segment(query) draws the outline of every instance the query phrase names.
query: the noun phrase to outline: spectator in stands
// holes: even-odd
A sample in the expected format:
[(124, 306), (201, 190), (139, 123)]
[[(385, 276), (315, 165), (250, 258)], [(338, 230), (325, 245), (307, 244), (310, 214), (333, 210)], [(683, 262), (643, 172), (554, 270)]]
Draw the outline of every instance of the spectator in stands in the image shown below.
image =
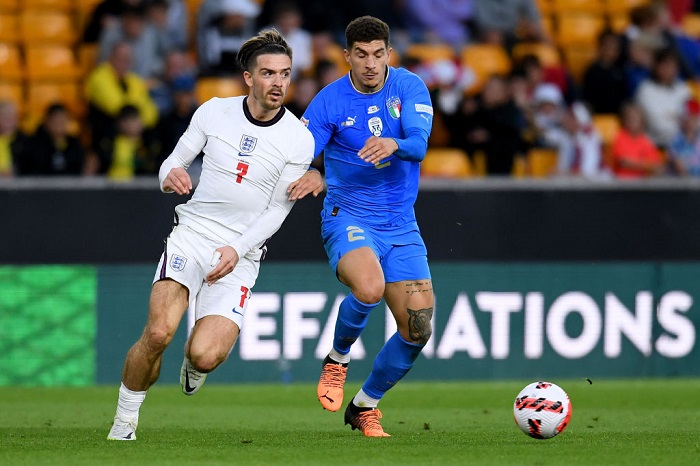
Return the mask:
[(157, 172), (155, 151), (147, 135), (138, 109), (132, 105), (125, 105), (119, 112), (117, 119), (117, 132), (114, 138), (102, 140), (101, 145), (98, 150), (98, 155), (103, 172), (111, 179), (120, 181), (132, 179), (136, 174), (153, 174)]
[(185, 50), (189, 44), (189, 15), (187, 9), (183, 0), (150, 0), (147, 5), (147, 17), (150, 24), (155, 30), (160, 44), (164, 46), (166, 50), (175, 49), (180, 49)]
[(474, 0), (474, 25), (477, 31), (478, 37), (482, 42), (498, 44), (504, 46), (510, 50), (517, 41), (541, 41), (546, 39), (542, 26), (540, 12), (534, 0)]
[(155, 131), (156, 137), (160, 144), (160, 151), (158, 159), (158, 165), (171, 154), (180, 137), (187, 128), (194, 113), (199, 104), (196, 99), (194, 90), (196, 81), (193, 76), (187, 75), (182, 75), (173, 79), (171, 86), (173, 97), (173, 104), (170, 110), (160, 119)]
[(148, 23), (146, 16), (146, 10), (144, 6), (133, 6), (124, 9), (119, 20), (111, 24), (103, 30), (100, 40), (99, 61), (104, 61), (108, 59), (115, 44), (125, 42), (132, 46), (132, 56), (130, 70), (146, 80), (159, 75), (163, 70), (163, 63), (168, 44), (161, 43), (155, 28)]
[(698, 177), (700, 176), (700, 104), (696, 99), (691, 99), (686, 103), (685, 110), (681, 122), (681, 127), (679, 132), (671, 142), (668, 153), (672, 167), (677, 174)]
[(19, 128), (19, 120), (18, 109), (14, 103), (0, 100), (0, 177), (14, 176), (15, 172), (15, 168), (18, 163), (24, 156), (26, 149), (27, 137)]
[(320, 59), (316, 61), (314, 68), (314, 75), (320, 87), (323, 88), (344, 75), (344, 71), (338, 66), (337, 62), (326, 59)]
[(145, 0), (104, 0), (97, 4), (92, 12), (83, 32), (83, 38), (82, 42), (88, 44), (98, 43), (103, 30), (114, 23), (118, 21), (125, 8), (141, 5), (145, 4)]
[(602, 149), (602, 141), (600, 135), (593, 125), (590, 112), (582, 102), (575, 102), (568, 111), (564, 112), (562, 118), (562, 127), (564, 134), (558, 149), (557, 168), (557, 175), (574, 176), (580, 176), (590, 179), (600, 179), (609, 178), (612, 174), (603, 166)]
[(264, 28), (274, 27), (281, 33), (293, 51), (293, 60), (292, 79), (294, 80), (301, 74), (308, 74), (312, 68), (314, 60), (312, 46), (312, 37), (310, 33), (302, 28), (302, 13), (298, 5), (293, 1), (278, 3), (273, 13), (273, 23)]
[(487, 80), (479, 97), (471, 104), (468, 97), (462, 107), (461, 116), (447, 119), (447, 125), (452, 138), (450, 145), (462, 148), (473, 157), (477, 151), (483, 151), (486, 157), (486, 170), (488, 175), (511, 175), (515, 159), (519, 157), (524, 158), (528, 147), (522, 136), (524, 117), (513, 101), (506, 77), (492, 76)]
[(550, 83), (545, 83), (538, 86), (535, 90), (532, 101), (531, 124), (534, 135), (534, 141), (536, 146), (557, 150), (557, 160), (568, 160), (573, 143), (571, 134), (564, 127), (564, 118), (569, 110), (558, 87)]
[(203, 29), (197, 33), (198, 43), (198, 54), (200, 73), (204, 75), (232, 75), (242, 71), (236, 59), (237, 53), (240, 47), (254, 32), (255, 19), (260, 9), (257, 3), (252, 0), (219, 0), (218, 8), (214, 5), (208, 6), (212, 11), (212, 16), (208, 23), (200, 25)]
[(627, 91), (626, 98), (631, 98), (635, 95), (640, 84), (651, 76), (652, 71), (654, 64), (654, 54), (661, 49), (662, 43), (653, 37), (645, 34), (642, 34), (637, 36), (632, 40), (627, 43), (627, 50), (626, 59), (624, 63)]
[(621, 111), (621, 128), (614, 140), (612, 148), (612, 154), (615, 175), (619, 178), (630, 179), (659, 175), (665, 173), (665, 166), (662, 154), (657, 148), (654, 143), (645, 132), (644, 114), (639, 106), (631, 102), (623, 104)]
[(42, 123), (27, 141), (27, 150), (18, 165), (20, 175), (78, 175), (82, 174), (85, 154), (82, 144), (78, 138), (69, 134), (69, 114), (65, 106), (57, 103), (49, 106), (47, 110)]
[(158, 79), (151, 79), (149, 93), (151, 98), (157, 106), (160, 115), (164, 115), (171, 111), (174, 105), (175, 91), (174, 87), (176, 80), (182, 77), (194, 78), (196, 75), (195, 68), (189, 54), (177, 49), (173, 49), (166, 54), (165, 59), (165, 66), (163, 75)]
[(315, 77), (301, 77), (296, 80), (292, 94), (292, 100), (284, 106), (296, 116), (300, 118), (303, 114), (309, 104), (321, 88)]
[(678, 60), (676, 54), (670, 49), (664, 49), (656, 54), (651, 78), (647, 79), (641, 83), (635, 95), (635, 100), (641, 108), (644, 114), (650, 136), (658, 147), (668, 147), (672, 139), (679, 131), (680, 118), (686, 102), (692, 96), (686, 83), (679, 78), (678, 71)]
[(446, 43), (452, 46), (456, 51), (460, 49), (470, 41), (470, 32), (474, 11), (474, 0), (406, 0), (405, 5), (405, 18), (411, 39), (415, 42), (435, 42)]
[(130, 71), (131, 66), (132, 48), (128, 43), (121, 42), (114, 45), (109, 60), (97, 66), (88, 76), (86, 80), (86, 96), (88, 103), (88, 121), (90, 125), (93, 148), (97, 148), (103, 138), (113, 138), (116, 131), (116, 120), (121, 108), (127, 105), (133, 105), (138, 109), (143, 123), (147, 128), (153, 128), (158, 118), (158, 109), (149, 96), (146, 82), (136, 74)]
[(582, 99), (590, 105), (594, 113), (605, 113), (618, 114), (622, 104), (628, 96), (627, 83), (624, 68), (619, 61), (621, 41), (619, 36), (610, 30), (601, 33), (598, 38), (598, 49), (596, 59), (587, 69), (584, 75), (582, 90)]

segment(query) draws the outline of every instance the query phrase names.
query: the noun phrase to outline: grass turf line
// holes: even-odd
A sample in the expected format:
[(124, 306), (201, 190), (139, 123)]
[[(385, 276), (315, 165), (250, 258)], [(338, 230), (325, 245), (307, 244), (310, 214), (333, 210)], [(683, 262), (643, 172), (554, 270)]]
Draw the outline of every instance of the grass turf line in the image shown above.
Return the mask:
[[(177, 386), (153, 386), (142, 408), (136, 442), (107, 442), (106, 437), (115, 410), (118, 387), (106, 386), (79, 389), (0, 387), (0, 464), (27, 465), (45, 464), (98, 465), (116, 464), (182, 465), (241, 464), (251, 465), (284, 464), (453, 465), (462, 464), (499, 465), (675, 465), (700, 464), (700, 379), (619, 380), (595, 380), (592, 385), (583, 380), (553, 380), (568, 392), (574, 408), (570, 427), (557, 438), (543, 441), (533, 440), (519, 431), (512, 418), (512, 403), (519, 390), (531, 381), (426, 383), (405, 381), (392, 390), (382, 403), (383, 425), (392, 439), (369, 439), (343, 425), (343, 410), (336, 413), (324, 412), (315, 398), (315, 386), (307, 384), (275, 385), (208, 385), (194, 397), (185, 397)], [(347, 384), (346, 403), (360, 386), (356, 384)]]

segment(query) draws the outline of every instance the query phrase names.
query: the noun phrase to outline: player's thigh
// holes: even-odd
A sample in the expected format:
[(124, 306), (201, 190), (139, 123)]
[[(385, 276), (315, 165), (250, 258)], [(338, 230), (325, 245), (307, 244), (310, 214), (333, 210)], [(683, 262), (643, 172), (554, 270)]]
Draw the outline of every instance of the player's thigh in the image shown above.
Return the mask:
[(159, 340), (164, 340), (160, 343), (169, 343), (177, 328), (184, 313), (188, 306), (188, 302), (189, 290), (183, 285), (170, 279), (163, 279), (153, 284), (150, 295), (148, 319), (144, 333), (145, 337), (152, 337)]
[(350, 288), (358, 300), (365, 302), (378, 302), (381, 298), (384, 292), (384, 275), (380, 264), (374, 251), (368, 247), (362, 247), (350, 251), (343, 255), (338, 262), (337, 273), (339, 280)]
[(213, 366), (225, 360), (231, 350), (239, 335), (240, 329), (238, 325), (232, 320), (226, 317), (219, 315), (208, 315), (197, 320), (191, 334), (189, 341), (189, 355), (191, 360), (199, 360), (206, 359), (208, 364)]

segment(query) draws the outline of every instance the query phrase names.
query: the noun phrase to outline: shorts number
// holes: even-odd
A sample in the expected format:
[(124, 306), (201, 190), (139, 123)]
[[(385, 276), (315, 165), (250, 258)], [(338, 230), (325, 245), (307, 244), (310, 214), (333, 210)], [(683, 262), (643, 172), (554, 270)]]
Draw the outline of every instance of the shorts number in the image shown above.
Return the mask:
[(356, 226), (349, 226), (345, 229), (348, 233), (348, 240), (349, 242), (353, 242), (359, 240), (364, 240), (366, 236), (363, 236), (364, 230)]
[(248, 297), (249, 293), (249, 289), (245, 286), (241, 286), (241, 288), (240, 288), (242, 293), (239, 305), (240, 308), (244, 308), (245, 302), (245, 301)]
[(236, 183), (241, 183), (243, 178), (247, 173), (248, 172), (249, 164), (245, 162), (241, 161), (239, 161), (237, 165), (238, 175), (237, 173)]

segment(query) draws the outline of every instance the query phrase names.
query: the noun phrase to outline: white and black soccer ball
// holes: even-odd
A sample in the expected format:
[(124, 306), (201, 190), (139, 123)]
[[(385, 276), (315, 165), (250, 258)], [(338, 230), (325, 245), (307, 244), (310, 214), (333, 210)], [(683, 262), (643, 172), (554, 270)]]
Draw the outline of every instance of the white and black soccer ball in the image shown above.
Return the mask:
[(572, 410), (572, 406), (568, 396), (564, 390), (557, 385), (547, 381), (539, 381), (527, 385), (517, 396), (514, 403), (514, 416), (516, 424), (525, 434), (537, 439), (549, 439), (564, 431), (569, 426)]

